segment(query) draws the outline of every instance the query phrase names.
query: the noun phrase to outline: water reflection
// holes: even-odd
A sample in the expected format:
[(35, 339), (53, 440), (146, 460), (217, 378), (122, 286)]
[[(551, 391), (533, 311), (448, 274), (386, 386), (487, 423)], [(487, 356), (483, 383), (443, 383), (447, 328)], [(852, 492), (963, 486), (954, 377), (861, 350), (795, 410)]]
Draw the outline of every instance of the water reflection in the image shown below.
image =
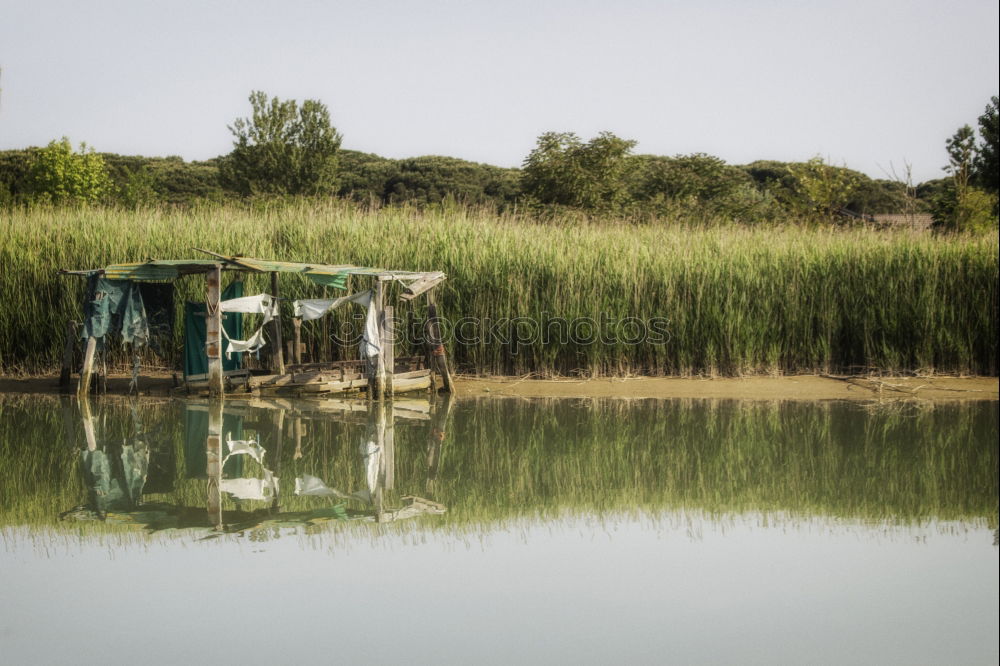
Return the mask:
[(621, 400), (528, 400), (398, 401), (380, 406), (363, 402), (259, 400), (227, 401), (221, 410), (207, 402), (101, 400), (83, 404), (70, 400), (0, 397), (0, 527), (20, 525), (76, 529), (85, 523), (100, 531), (196, 528), (211, 534), (289, 527), (307, 531), (333, 529), (346, 522), (391, 523), (406, 519), (422, 528), (492, 529), (520, 519), (547, 520), (566, 514), (599, 518), (611, 514), (685, 512), (707, 516), (762, 515), (788, 520), (847, 520), (878, 524), (920, 524), (932, 521), (965, 521), (997, 529), (997, 401), (877, 407), (849, 403)]
[[(448, 507), (434, 499), (411, 494), (396, 496), (395, 422), (415, 423), (427, 431), (428, 448), (425, 487), (432, 497), (452, 398), (446, 395), (434, 403), (417, 401), (377, 403), (327, 401), (310, 405), (254, 400), (251, 404), (187, 403), (181, 406), (184, 429), (184, 480), (205, 479), (203, 506), (143, 499), (147, 482), (156, 485), (160, 493), (169, 492), (171, 484), (165, 466), (150, 467), (150, 437), (140, 418), (138, 403), (130, 404), (131, 429), (121, 440), (104, 431), (104, 424), (94, 418), (90, 402), (80, 402), (80, 418), (86, 446), (80, 451), (79, 466), (88, 501), (60, 514), (62, 520), (94, 520), (141, 525), (150, 531), (184, 528), (207, 528), (217, 533), (281, 526), (316, 527), (327, 522), (361, 520), (386, 523), (428, 515), (443, 515)], [(303, 433), (323, 421), (338, 425), (352, 421), (365, 423), (354, 456), (364, 485), (352, 487), (353, 478), (338, 480), (310, 466), (309, 443)], [(282, 485), (283, 449), (287, 430), (294, 441), (290, 484)], [(298, 498), (312, 500), (305, 508)], [(320, 436), (314, 444), (323, 445)]]

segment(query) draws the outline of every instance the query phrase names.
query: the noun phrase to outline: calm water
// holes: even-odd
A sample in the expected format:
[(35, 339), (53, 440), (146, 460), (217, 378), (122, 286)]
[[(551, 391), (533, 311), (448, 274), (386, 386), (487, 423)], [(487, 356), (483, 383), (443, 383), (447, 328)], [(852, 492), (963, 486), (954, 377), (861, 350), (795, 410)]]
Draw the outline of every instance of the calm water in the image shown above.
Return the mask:
[(998, 403), (868, 405), (838, 402), (492, 400), (404, 401), (380, 408), (350, 402), (208, 402), (102, 400), (82, 409), (74, 400), (0, 395), (0, 659), (5, 663), (103, 663), (125, 654), (149, 663), (270, 663), (294, 660), (365, 663), (996, 663), (998, 656)]

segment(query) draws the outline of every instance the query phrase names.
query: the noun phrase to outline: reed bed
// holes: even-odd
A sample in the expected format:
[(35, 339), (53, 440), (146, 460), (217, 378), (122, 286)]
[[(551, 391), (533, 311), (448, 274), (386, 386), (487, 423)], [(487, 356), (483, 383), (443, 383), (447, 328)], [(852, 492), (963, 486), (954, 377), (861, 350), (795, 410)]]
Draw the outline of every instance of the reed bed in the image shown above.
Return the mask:
[[(148, 258), (186, 258), (200, 247), (227, 254), (447, 272), (450, 278), (438, 291), (443, 314), (454, 327), (461, 317), (465, 341), (448, 343), (460, 370), (485, 374), (662, 375), (780, 373), (856, 370), (997, 374), (998, 321), (998, 235), (948, 236), (860, 229), (702, 227), (606, 222), (544, 223), (467, 208), (361, 210), (342, 203), (297, 202), (252, 207), (206, 207), (189, 210), (11, 209), (0, 213), (0, 372), (53, 370), (61, 356), (66, 320), (81, 317), (82, 279), (56, 275), (59, 268), (80, 269)], [(193, 277), (178, 281), (179, 298), (202, 299), (202, 282)], [(281, 283), (286, 296), (318, 296), (317, 288), (295, 280)], [(657, 327), (659, 339), (636, 342), (638, 327), (647, 332)], [(168, 356), (176, 359), (179, 335)]]

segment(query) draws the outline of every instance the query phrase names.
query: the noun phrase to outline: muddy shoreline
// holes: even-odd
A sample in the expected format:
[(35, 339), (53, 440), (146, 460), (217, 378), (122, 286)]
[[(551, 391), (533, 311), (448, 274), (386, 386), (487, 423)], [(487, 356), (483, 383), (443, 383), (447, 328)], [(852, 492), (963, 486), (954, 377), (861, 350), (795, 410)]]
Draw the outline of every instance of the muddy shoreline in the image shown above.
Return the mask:
[[(488, 396), (538, 398), (547, 397), (578, 398), (701, 398), (767, 400), (848, 400), (913, 399), (941, 401), (962, 400), (1000, 400), (1000, 380), (996, 377), (874, 377), (864, 376), (842, 377), (810, 375), (790, 375), (731, 378), (641, 377), (580, 379), (545, 379), (460, 376), (455, 379), (459, 398)], [(59, 395), (58, 376), (20, 378), (0, 377), (0, 393), (38, 394)], [(141, 395), (160, 396), (171, 395), (174, 384), (173, 376), (165, 374), (141, 375), (139, 383)], [(110, 394), (125, 394), (130, 380), (129, 376), (112, 376), (107, 380)]]

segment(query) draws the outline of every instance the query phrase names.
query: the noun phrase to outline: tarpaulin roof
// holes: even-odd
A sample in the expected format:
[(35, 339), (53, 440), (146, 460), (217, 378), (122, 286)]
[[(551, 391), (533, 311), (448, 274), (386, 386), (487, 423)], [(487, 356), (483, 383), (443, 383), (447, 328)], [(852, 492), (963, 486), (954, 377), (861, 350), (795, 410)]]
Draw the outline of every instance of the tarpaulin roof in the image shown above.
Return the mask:
[(169, 281), (185, 275), (203, 273), (218, 265), (224, 270), (259, 272), (280, 272), (301, 274), (320, 285), (341, 288), (346, 288), (347, 275), (365, 275), (394, 280), (413, 280), (423, 278), (443, 277), (442, 273), (430, 272), (394, 271), (360, 266), (266, 260), (249, 257), (214, 255), (218, 258), (175, 260), (160, 260), (152, 259), (142, 262), (114, 264), (101, 269), (86, 271), (65, 271), (70, 273), (87, 275), (102, 270), (105, 278), (113, 280), (148, 281)]

